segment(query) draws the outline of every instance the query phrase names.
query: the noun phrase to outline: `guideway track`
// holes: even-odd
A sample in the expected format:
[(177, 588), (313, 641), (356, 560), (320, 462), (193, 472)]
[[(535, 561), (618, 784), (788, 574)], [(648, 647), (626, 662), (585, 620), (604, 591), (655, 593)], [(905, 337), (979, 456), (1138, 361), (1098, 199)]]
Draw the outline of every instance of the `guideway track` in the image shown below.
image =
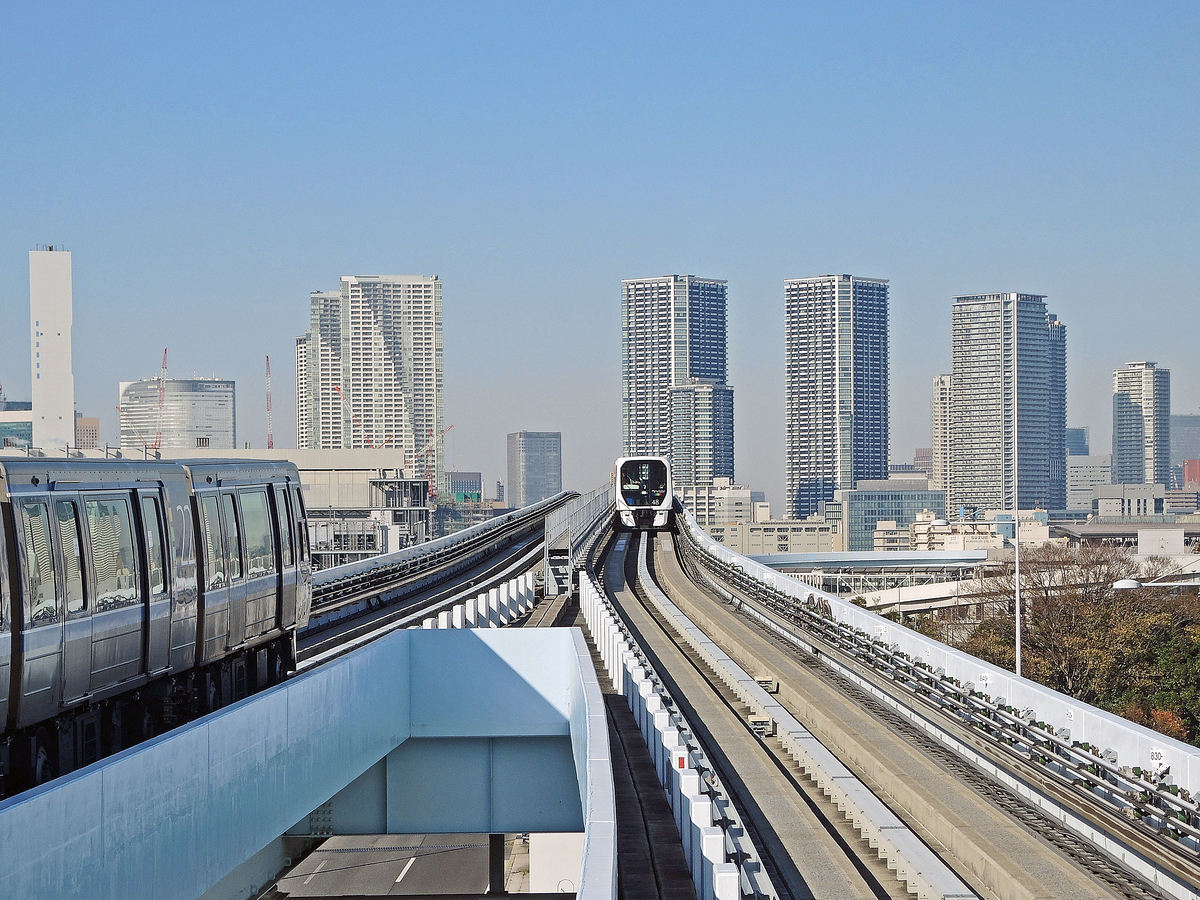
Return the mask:
[(646, 606), (631, 586), (636, 582), (633, 553), (615, 552), (611, 545), (604, 559), (605, 590), (686, 716), (748, 827), (771, 881), (784, 899), (907, 897), (907, 891), (857, 837), (839, 826), (802, 787), (799, 772), (751, 732), (746, 719), (746, 709)]
[(1006, 791), (815, 659), (700, 589), (684, 574), (668, 537), (654, 558), (657, 575), (674, 601), (732, 657), (754, 674), (768, 672), (779, 681), (778, 701), (801, 721), (934, 846), (982, 895), (1009, 898), (1147, 898), (1161, 895), (1093, 850), (1094, 865), (1081, 865), (1077, 842), (1047, 841), (1046, 830), (1030, 827), (1037, 818), (1054, 829), (1054, 824), (1011, 794), (1002, 804)]

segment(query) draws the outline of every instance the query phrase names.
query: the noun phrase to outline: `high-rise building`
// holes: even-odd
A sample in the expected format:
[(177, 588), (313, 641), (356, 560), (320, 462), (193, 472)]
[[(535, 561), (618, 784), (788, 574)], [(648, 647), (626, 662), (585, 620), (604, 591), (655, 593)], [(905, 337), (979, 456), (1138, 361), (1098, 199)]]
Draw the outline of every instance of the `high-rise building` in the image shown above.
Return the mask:
[(931, 447), (916, 448), (914, 452), (913, 470), (923, 474), (927, 479), (933, 477), (933, 451)]
[(507, 434), (507, 502), (510, 507), (521, 508), (552, 496), (562, 491), (561, 432), (520, 432)]
[(1170, 415), (1170, 463), (1172, 467), (1182, 466), (1185, 460), (1200, 458), (1200, 414)]
[(119, 403), (121, 426), (121, 449), (127, 451), (143, 451), (157, 448), (164, 456), (197, 450), (219, 449), (228, 450), (237, 449), (235, 407), (235, 383), (230, 380), (208, 379), (152, 379), (119, 383)]
[(310, 330), (297, 339), (297, 443), (300, 448), (398, 448), (405, 453), (407, 471), (419, 474), (431, 467), (436, 485), (444, 490), (443, 400), (443, 345), (441, 283), (437, 276), (343, 276), (338, 290), (310, 294)]
[(979, 510), (1064, 509), (1066, 501), (1065, 403), (1066, 391), (1065, 326), (1046, 311), (1045, 296), (1014, 293), (955, 296), (952, 311), (952, 368), (948, 489), (947, 507), (953, 517), (962, 506)]
[(733, 439), (733, 391), (731, 387), (706, 379), (692, 378), (687, 384), (674, 386), (670, 391), (671, 411), (671, 443), (672, 475), (675, 484), (681, 486), (705, 486), (714, 484), (714, 478), (732, 479), (734, 454)]
[(676, 484), (711, 484), (714, 477), (733, 477), (733, 395), (727, 379), (726, 281), (685, 275), (669, 275), (664, 277), (626, 280), (622, 286), (622, 344), (623, 446), (625, 455), (666, 455), (672, 458)]
[(1092, 510), (1093, 488), (1111, 483), (1111, 457), (1107, 455), (1080, 455), (1070, 454), (1067, 459), (1067, 501), (1065, 509), (1071, 511), (1088, 511)]
[(786, 393), (786, 516), (802, 519), (816, 512), (821, 502), (831, 499), (835, 490), (852, 490), (860, 479), (887, 479), (889, 467), (888, 281), (842, 274), (785, 281)]
[(29, 252), (32, 404), (32, 438), (34, 446), (44, 449), (58, 449), (73, 445), (75, 437), (74, 387), (72, 363), (72, 332), (73, 310), (72, 283), (72, 257), (69, 251), (50, 248)]
[(1158, 368), (1154, 362), (1131, 362), (1113, 374), (1112, 484), (1170, 484), (1170, 370)]
[(449, 469), (446, 474), (449, 498), (457, 502), (482, 502), (482, 472), (463, 472)]
[(99, 445), (99, 418), (93, 417), (87, 417), (77, 414), (75, 421), (75, 446), (81, 450), (97, 449)]
[(1066, 448), (1068, 456), (1077, 455), (1087, 457), (1090, 453), (1090, 427), (1067, 427), (1066, 432)]
[(931, 411), (932, 473), (930, 477), (930, 488), (937, 490), (948, 490), (948, 482), (951, 421), (950, 423), (952, 377), (948, 374), (942, 374), (934, 377)]

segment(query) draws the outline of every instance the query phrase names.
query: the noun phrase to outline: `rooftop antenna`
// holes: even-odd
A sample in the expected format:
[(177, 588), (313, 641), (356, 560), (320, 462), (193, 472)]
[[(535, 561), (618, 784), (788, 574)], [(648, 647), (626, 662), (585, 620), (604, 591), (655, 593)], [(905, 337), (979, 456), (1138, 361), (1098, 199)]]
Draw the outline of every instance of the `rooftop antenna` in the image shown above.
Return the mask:
[(269, 359), (269, 354), (266, 358), (266, 368), (265, 372), (266, 382), (266, 402), (267, 424), (267, 449), (273, 449), (273, 433), (272, 400), (271, 373)]

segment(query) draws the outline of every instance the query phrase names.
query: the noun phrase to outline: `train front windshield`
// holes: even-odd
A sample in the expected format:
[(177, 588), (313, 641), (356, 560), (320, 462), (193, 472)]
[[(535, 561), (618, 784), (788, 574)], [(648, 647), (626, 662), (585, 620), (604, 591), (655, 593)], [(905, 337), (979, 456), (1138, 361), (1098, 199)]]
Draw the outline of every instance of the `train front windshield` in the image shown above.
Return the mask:
[(667, 465), (659, 460), (630, 460), (621, 465), (620, 476), (621, 493), (625, 503), (630, 507), (660, 507), (666, 498), (668, 474)]

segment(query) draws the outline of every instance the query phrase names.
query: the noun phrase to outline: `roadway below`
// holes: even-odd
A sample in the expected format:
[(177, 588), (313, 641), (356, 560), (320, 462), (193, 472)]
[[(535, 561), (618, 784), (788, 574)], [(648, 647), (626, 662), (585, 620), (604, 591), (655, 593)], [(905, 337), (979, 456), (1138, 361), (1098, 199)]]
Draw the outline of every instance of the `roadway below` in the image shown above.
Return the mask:
[[(754, 677), (778, 680), (778, 701), (825, 745), (980, 896), (1008, 899), (1051, 898), (1082, 900), (1155, 896), (1141, 883), (1125, 878), (1101, 879), (1034, 830), (1023, 820), (995, 802), (999, 785), (989, 784), (990, 790), (979, 790), (983, 775), (945, 752), (931, 753), (931, 740), (827, 670), (819, 661), (735, 612), (732, 606), (688, 580), (676, 555), (671, 534), (655, 536), (650, 561), (653, 577), (665, 594), (735, 661)], [(648, 634), (669, 632), (647, 608), (633, 609)], [(838, 817), (836, 811), (825, 809), (822, 816), (828, 823)], [(792, 860), (803, 859), (787, 848)], [(820, 890), (813, 896), (832, 896)]]

